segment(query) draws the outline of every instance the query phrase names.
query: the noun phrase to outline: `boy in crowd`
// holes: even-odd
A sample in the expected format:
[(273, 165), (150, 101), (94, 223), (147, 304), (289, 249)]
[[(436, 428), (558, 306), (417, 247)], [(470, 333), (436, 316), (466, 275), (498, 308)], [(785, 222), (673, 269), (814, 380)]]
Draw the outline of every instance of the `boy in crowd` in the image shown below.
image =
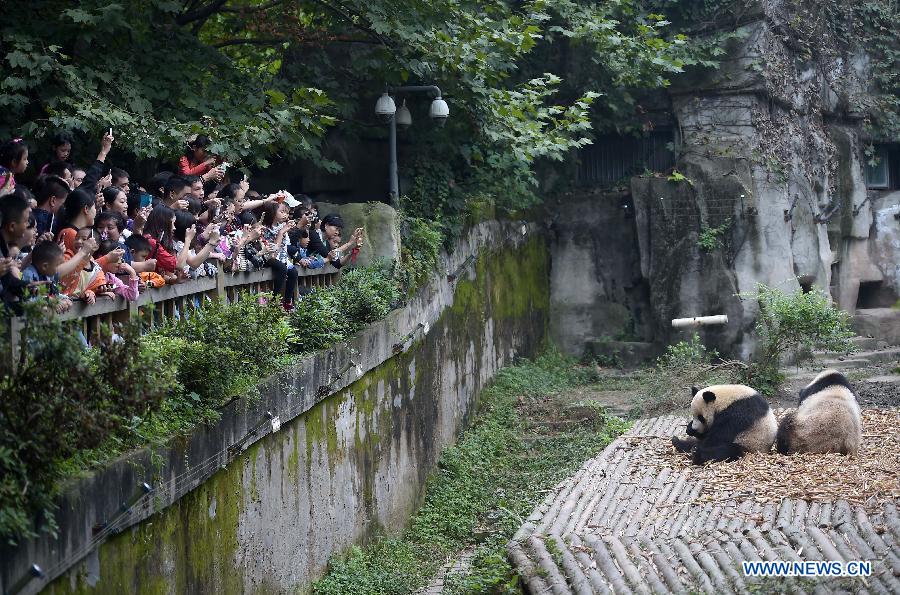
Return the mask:
[(28, 283), (33, 295), (37, 295), (39, 289), (42, 285), (46, 290), (46, 296), (58, 299), (57, 312), (62, 313), (70, 309), (72, 302), (67, 296), (61, 294), (59, 288), (60, 279), (57, 268), (64, 262), (64, 253), (61, 247), (53, 241), (42, 241), (35, 246), (31, 253), (31, 264), (22, 271), (22, 281)]
[[(143, 271), (139, 273), (140, 280), (148, 287), (157, 288), (164, 286), (167, 282), (167, 278), (154, 271), (155, 267), (155, 260), (148, 259), (151, 249), (150, 242), (144, 237), (136, 234), (129, 237), (125, 244), (130, 248), (132, 259), (132, 267), (138, 270), (135, 266), (144, 264), (153, 261), (153, 266), (149, 267), (145, 266)], [(178, 279), (175, 275), (167, 273), (167, 277), (173, 282)]]

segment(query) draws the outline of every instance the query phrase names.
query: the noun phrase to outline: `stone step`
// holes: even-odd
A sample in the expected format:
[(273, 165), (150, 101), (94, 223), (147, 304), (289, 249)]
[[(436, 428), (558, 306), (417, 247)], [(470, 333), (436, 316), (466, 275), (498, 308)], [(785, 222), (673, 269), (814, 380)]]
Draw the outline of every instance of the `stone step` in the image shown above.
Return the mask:
[(875, 376), (863, 379), (862, 382), (876, 383), (895, 384), (900, 384), (900, 375), (892, 374), (888, 375)]
[(888, 308), (876, 308), (874, 309), (859, 309), (851, 318), (850, 323), (855, 332), (866, 337), (873, 337), (894, 345), (900, 345), (900, 309)]
[(855, 360), (864, 360), (872, 364), (878, 364), (894, 362), (900, 362), (900, 347), (889, 347), (877, 349), (856, 351), (845, 355), (840, 355), (833, 352), (821, 352), (815, 353), (812, 362), (803, 362), (807, 366), (818, 366), (827, 367), (831, 365), (839, 368), (841, 362)]
[(873, 350), (886, 347), (887, 344), (873, 337), (854, 336), (849, 340), (855, 346), (857, 350)]
[(841, 358), (816, 360), (816, 364), (822, 369), (832, 368), (841, 371), (864, 368), (871, 366), (874, 363), (868, 359), (857, 358)]

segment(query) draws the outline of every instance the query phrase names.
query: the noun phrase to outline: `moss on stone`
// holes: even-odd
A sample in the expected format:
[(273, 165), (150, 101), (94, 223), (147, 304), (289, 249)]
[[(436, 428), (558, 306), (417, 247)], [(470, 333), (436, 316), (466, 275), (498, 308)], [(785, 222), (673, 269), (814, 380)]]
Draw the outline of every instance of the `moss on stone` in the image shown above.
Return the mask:
[[(549, 307), (549, 256), (542, 238), (532, 237), (517, 249), (507, 247), (484, 253), (476, 261), (473, 276), (460, 278), (455, 288), (453, 307), (445, 309), (426, 337), (417, 337), (407, 352), (393, 356), (338, 393), (331, 395), (294, 420), (286, 422), (279, 433), (261, 439), (227, 467), (162, 512), (110, 539), (99, 548), (100, 580), (93, 588), (87, 583), (83, 564), (51, 583), (48, 593), (69, 593), (71, 574), (75, 572), (75, 592), (183, 593), (198, 592), (241, 592), (248, 588), (245, 572), (258, 580), (258, 574), (238, 563), (240, 522), (250, 505), (260, 502), (268, 477), (257, 476), (260, 457), (267, 457), (266, 464), (286, 466), (284, 480), (300, 489), (327, 464), (333, 478), (336, 466), (351, 458), (368, 522), (364, 536), (393, 529), (379, 524), (375, 479), (386, 454), (406, 439), (408, 452), (416, 452), (415, 479), (421, 487), (437, 460), (442, 442), (434, 434), (440, 422), (441, 406), (436, 395), (449, 362), (459, 373), (458, 381), (474, 391), (480, 379), (465, 375), (467, 357), (480, 362), (486, 346), (503, 344), (513, 332), (533, 332), (537, 344), (547, 322)], [(338, 433), (341, 413), (352, 416), (356, 432), (345, 445)], [(412, 502), (403, 501), (403, 512), (410, 515), (419, 504), (420, 489)], [(458, 426), (473, 412), (475, 398), (464, 407)], [(264, 583), (250, 590), (279, 591), (280, 585)], [(486, 321), (493, 320), (495, 337), (484, 337)], [(402, 516), (396, 503), (392, 504), (392, 520)], [(322, 569), (302, 569), (297, 576)], [(400, 410), (393, 404), (399, 396)]]

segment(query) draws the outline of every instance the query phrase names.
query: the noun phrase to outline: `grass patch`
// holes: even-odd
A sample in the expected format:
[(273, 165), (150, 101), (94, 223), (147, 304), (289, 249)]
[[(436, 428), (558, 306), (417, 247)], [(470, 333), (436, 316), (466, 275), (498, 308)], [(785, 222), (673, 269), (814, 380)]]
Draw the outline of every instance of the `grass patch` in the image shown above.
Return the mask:
[(357, 595), (410, 593), (424, 585), (448, 558), (468, 547), (476, 546), (474, 564), (466, 575), (451, 577), (447, 587), (454, 593), (519, 593), (518, 578), (506, 560), (505, 543), (544, 496), (546, 490), (573, 472), (628, 427), (625, 423), (596, 408), (574, 407), (566, 401), (566, 390), (596, 381), (596, 373), (551, 350), (540, 358), (501, 370), (492, 385), (481, 393), (476, 419), (456, 445), (445, 450), (427, 483), (424, 504), (400, 537), (383, 537), (367, 548), (352, 548), (346, 555), (332, 560), (329, 574), (314, 584), (314, 593), (321, 595), (344, 594)]

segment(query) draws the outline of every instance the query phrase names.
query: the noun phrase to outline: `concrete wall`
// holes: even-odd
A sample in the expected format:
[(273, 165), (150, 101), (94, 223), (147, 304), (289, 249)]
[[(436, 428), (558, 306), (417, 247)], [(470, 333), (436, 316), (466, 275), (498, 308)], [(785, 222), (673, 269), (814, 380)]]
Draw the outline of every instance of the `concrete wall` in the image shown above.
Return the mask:
[[(10, 585), (34, 562), (49, 570), (88, 545), (93, 524), (111, 518), (139, 481), (149, 481), (158, 488), (119, 523), (119, 528), (134, 525), (109, 539), (50, 585), (48, 592), (150, 593), (243, 592), (303, 592), (323, 572), (330, 556), (381, 531), (399, 531), (421, 500), (423, 486), (442, 449), (452, 443), (471, 415), (479, 391), (501, 366), (511, 363), (515, 356), (533, 354), (544, 338), (549, 306), (549, 266), (545, 238), (531, 233), (523, 237), (519, 227), (488, 223), (477, 226), (442, 263), (442, 270), (454, 270), (470, 256), (477, 255), (454, 283), (437, 274), (411, 303), (342, 345), (308, 358), (264, 384), (260, 401), (241, 399), (226, 408), (219, 423), (161, 448), (133, 453), (91, 477), (72, 483), (61, 500), (59, 537), (34, 540), (2, 553), (2, 585)], [(282, 417), (283, 425), (276, 434), (266, 426), (230, 455), (225, 450), (246, 436), (269, 410)], [(407, 352), (394, 355), (394, 345), (423, 322), (429, 324), (427, 336), (418, 329)], [(361, 367), (360, 378), (350, 369), (341, 377), (350, 359)], [(45, 586), (36, 579), (26, 592)]]
[(561, 222), (551, 225), (551, 336), (560, 349), (572, 356), (581, 356), (587, 343), (622, 339), (640, 341), (653, 335), (646, 281), (642, 277), (633, 208), (628, 192), (586, 192), (566, 196), (554, 210), (559, 213)]
[[(861, 117), (869, 102), (864, 48), (839, 53), (832, 39), (813, 40), (824, 49), (807, 57), (785, 31), (806, 18), (795, 14), (799, 5), (782, 0), (767, 0), (746, 6), (739, 35), (727, 42), (719, 69), (696, 69), (674, 78), (667, 92), (679, 137), (678, 177), (661, 172), (631, 179), (630, 191), (616, 201), (611, 194), (575, 197), (570, 205), (560, 204), (561, 212), (577, 214), (557, 236), (553, 252), (553, 337), (570, 353), (577, 354), (593, 339), (633, 329), (634, 336), (665, 346), (690, 334), (671, 330), (671, 318), (727, 314), (729, 325), (698, 330), (705, 344), (744, 360), (753, 356), (758, 305), (751, 296), (760, 282), (789, 292), (816, 287), (830, 292), (838, 306), (852, 313), (859, 308), (885, 308), (897, 300), (897, 214), (900, 193), (883, 194), (867, 191), (863, 174), (865, 137)], [(634, 218), (627, 218), (619, 204), (632, 201)], [(712, 230), (717, 230), (716, 241), (709, 247)], [(900, 313), (890, 323), (900, 325)]]

